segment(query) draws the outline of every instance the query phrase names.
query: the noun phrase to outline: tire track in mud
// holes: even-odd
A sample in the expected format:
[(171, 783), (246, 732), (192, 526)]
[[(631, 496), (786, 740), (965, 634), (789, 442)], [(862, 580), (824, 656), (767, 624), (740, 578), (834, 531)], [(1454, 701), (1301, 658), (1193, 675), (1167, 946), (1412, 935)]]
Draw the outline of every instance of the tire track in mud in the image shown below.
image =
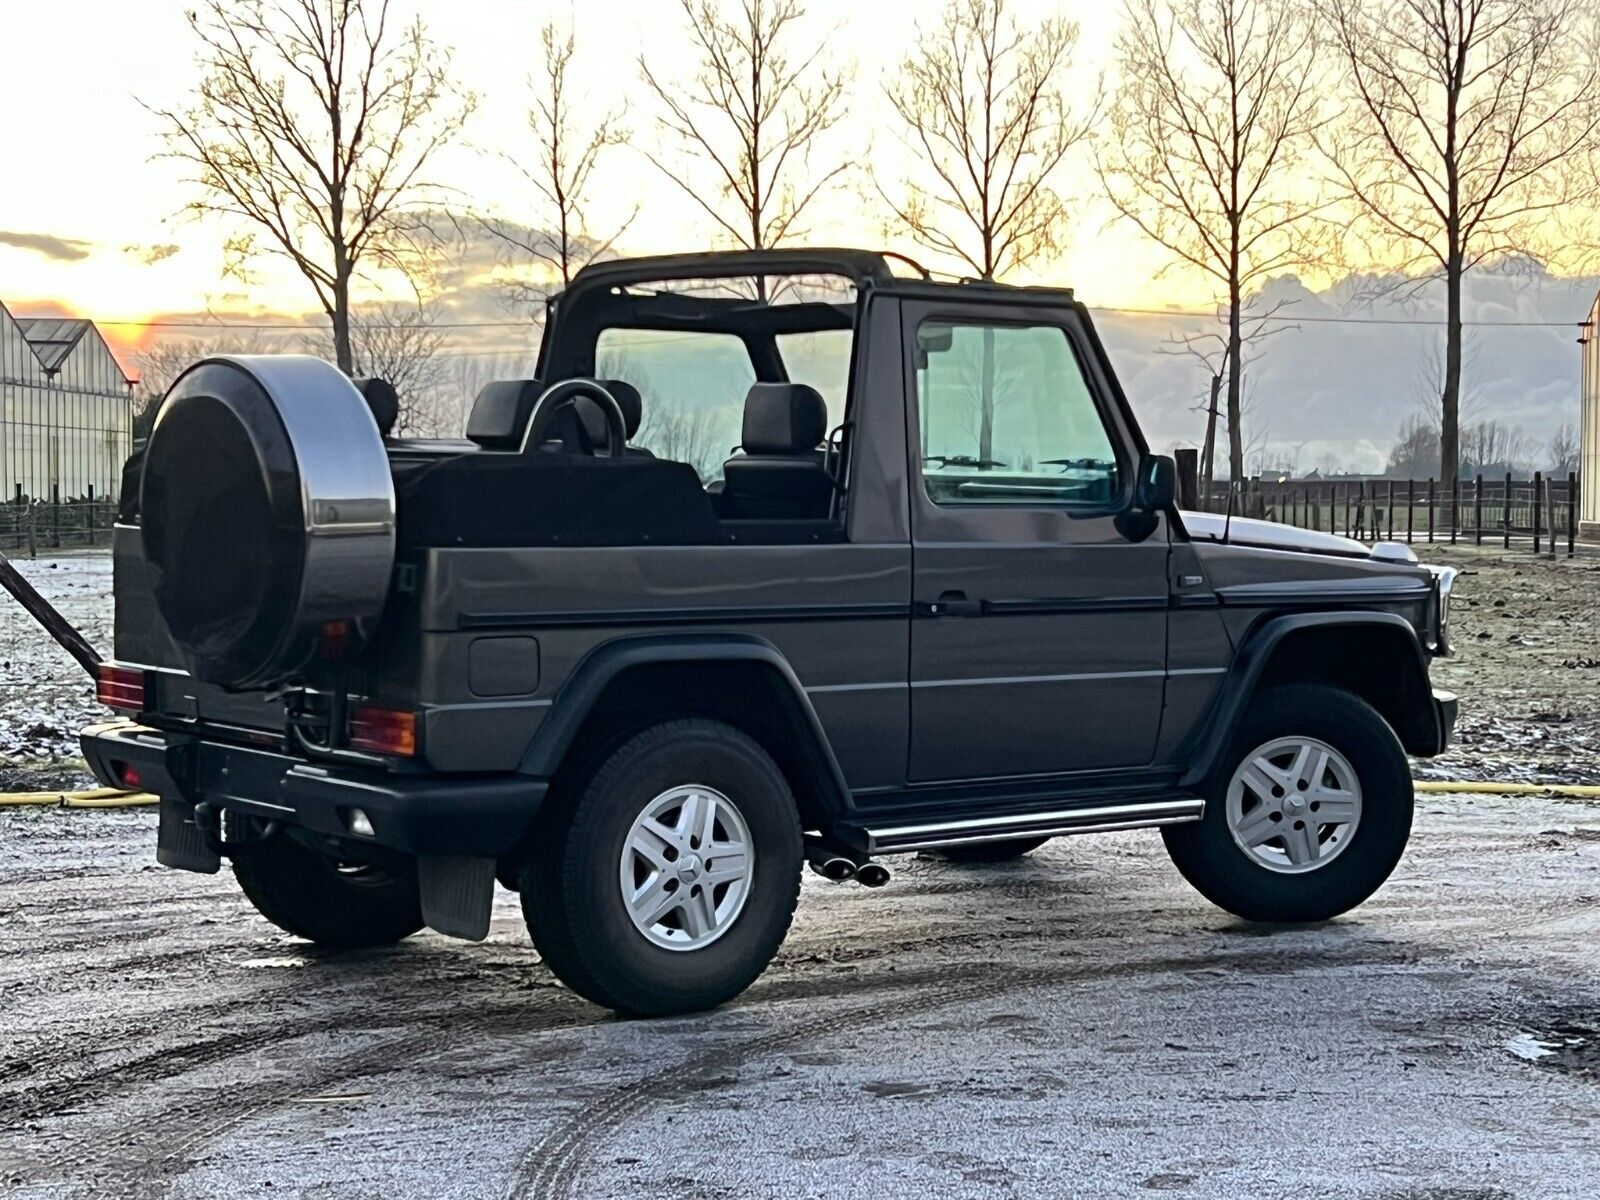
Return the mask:
[[(825, 1013), (767, 1033), (691, 1055), (688, 1061), (619, 1085), (612, 1095), (573, 1114), (521, 1153), (505, 1200), (557, 1200), (581, 1194), (576, 1187), (583, 1165), (621, 1128), (653, 1107), (698, 1090), (709, 1077), (739, 1068), (752, 1060), (865, 1027), (908, 1019), (972, 1000), (1004, 997), (1054, 983), (1175, 974), (1237, 966), (1231, 960), (1248, 959), (1253, 973), (1291, 973), (1307, 967), (1402, 965), (1415, 961), (1420, 946), (1374, 941), (1333, 956), (1323, 947), (1264, 956), (1240, 950), (1237, 954), (1106, 963), (1067, 964), (1019, 970), (1005, 962), (985, 961), (880, 977), (856, 985), (890, 993), (888, 997), (846, 1011)], [(897, 994), (924, 986), (929, 990), (897, 1000)]]
[[(395, 1069), (429, 1061), (476, 1037), (505, 1033), (545, 1032), (576, 1026), (596, 1018), (597, 1012), (566, 991), (552, 988), (511, 1002), (464, 1009), (445, 1002), (428, 1010), (402, 1013), (380, 1027), (352, 1029), (347, 1015), (336, 1013), (310, 1021), (263, 1027), (154, 1052), (76, 1081), (64, 1081), (36, 1099), (33, 1113), (19, 1113), (11, 1127), (44, 1116), (60, 1116), (128, 1095), (130, 1089), (152, 1084), (168, 1084), (198, 1070), (218, 1066), (271, 1045), (284, 1046), (320, 1034), (352, 1033), (383, 1038), (380, 1042), (331, 1056), (298, 1055), (283, 1061), (295, 1068), (281, 1077), (248, 1080), (236, 1086), (206, 1087), (190, 1096), (139, 1112), (134, 1121), (102, 1124), (90, 1134), (73, 1133), (70, 1147), (59, 1155), (39, 1155), (35, 1160), (36, 1171), (61, 1170), (68, 1180), (94, 1179), (94, 1190), (128, 1197), (163, 1194), (172, 1178), (193, 1165), (192, 1153), (256, 1114), (292, 1098)], [(141, 1153), (147, 1145), (157, 1153)]]

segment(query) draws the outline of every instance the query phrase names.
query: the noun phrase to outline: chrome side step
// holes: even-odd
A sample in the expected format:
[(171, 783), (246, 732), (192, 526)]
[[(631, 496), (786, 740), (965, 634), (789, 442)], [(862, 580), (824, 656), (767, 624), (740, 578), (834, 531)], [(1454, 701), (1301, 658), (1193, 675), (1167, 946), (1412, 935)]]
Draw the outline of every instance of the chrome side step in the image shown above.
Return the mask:
[(1033, 837), (1138, 829), (1200, 820), (1204, 812), (1204, 800), (1198, 797), (1181, 797), (1158, 801), (1073, 808), (999, 816), (980, 816), (864, 829), (867, 854), (889, 853)]

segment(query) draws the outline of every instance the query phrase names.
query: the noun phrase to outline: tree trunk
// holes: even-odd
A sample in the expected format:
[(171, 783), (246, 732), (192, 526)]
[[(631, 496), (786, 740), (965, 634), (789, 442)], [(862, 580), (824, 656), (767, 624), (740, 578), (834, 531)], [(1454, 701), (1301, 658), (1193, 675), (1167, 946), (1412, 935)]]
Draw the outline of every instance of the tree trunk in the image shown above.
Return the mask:
[(1201, 500), (1200, 506), (1202, 510), (1208, 510), (1214, 479), (1216, 437), (1219, 398), (1223, 377), (1221, 373), (1213, 375), (1210, 382), (1210, 393), (1203, 447), (1201, 456), (1199, 489)]
[(1462, 298), (1463, 256), (1457, 248), (1452, 252), (1447, 268), (1447, 318), (1445, 367), (1441, 398), (1440, 439), (1440, 476), (1447, 491), (1457, 477), (1460, 460), (1460, 438), (1459, 419), (1463, 329)]
[(993, 461), (993, 425), (995, 397), (995, 332), (992, 326), (985, 326), (982, 333), (981, 402), (978, 458), (983, 464)]
[(1228, 381), (1227, 416), (1229, 440), (1229, 464), (1231, 481), (1237, 484), (1244, 479), (1242, 424), (1242, 333), (1241, 290), (1236, 270), (1230, 286), (1230, 301), (1227, 361)]
[(336, 364), (345, 374), (353, 377), (355, 373), (350, 328), (350, 303), (349, 299), (351, 268), (344, 254), (336, 249), (335, 278), (332, 319), (334, 348)]

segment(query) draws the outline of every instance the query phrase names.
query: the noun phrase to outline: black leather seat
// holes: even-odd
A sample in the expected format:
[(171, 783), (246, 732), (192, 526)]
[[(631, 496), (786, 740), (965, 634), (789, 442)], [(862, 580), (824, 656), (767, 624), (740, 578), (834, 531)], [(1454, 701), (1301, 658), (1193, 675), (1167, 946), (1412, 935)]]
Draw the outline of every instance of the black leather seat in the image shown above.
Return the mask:
[(835, 489), (821, 445), (826, 435), (827, 409), (821, 394), (807, 385), (790, 383), (756, 383), (748, 392), (744, 408), (740, 454), (724, 463), (724, 485), (720, 499), (723, 515), (737, 519), (822, 520), (828, 518)]

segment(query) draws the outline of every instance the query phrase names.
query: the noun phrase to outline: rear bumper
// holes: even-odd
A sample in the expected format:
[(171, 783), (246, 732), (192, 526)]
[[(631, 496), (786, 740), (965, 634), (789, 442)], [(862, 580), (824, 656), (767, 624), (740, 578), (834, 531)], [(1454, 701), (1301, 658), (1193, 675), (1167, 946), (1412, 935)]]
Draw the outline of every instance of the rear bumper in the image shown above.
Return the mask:
[[(500, 858), (522, 839), (547, 790), (547, 781), (519, 775), (459, 776), (410, 775), (319, 764), (281, 753), (155, 730), (130, 721), (119, 721), (85, 729), (80, 739), (84, 756), (97, 777), (108, 786), (123, 786), (117, 764), (127, 764), (137, 770), (141, 787), (161, 797), (165, 825), (169, 806), (190, 813), (200, 803), (299, 826), (311, 832), (360, 844), (372, 843), (413, 855)], [(358, 809), (373, 829), (370, 836), (353, 834), (350, 821)]]

